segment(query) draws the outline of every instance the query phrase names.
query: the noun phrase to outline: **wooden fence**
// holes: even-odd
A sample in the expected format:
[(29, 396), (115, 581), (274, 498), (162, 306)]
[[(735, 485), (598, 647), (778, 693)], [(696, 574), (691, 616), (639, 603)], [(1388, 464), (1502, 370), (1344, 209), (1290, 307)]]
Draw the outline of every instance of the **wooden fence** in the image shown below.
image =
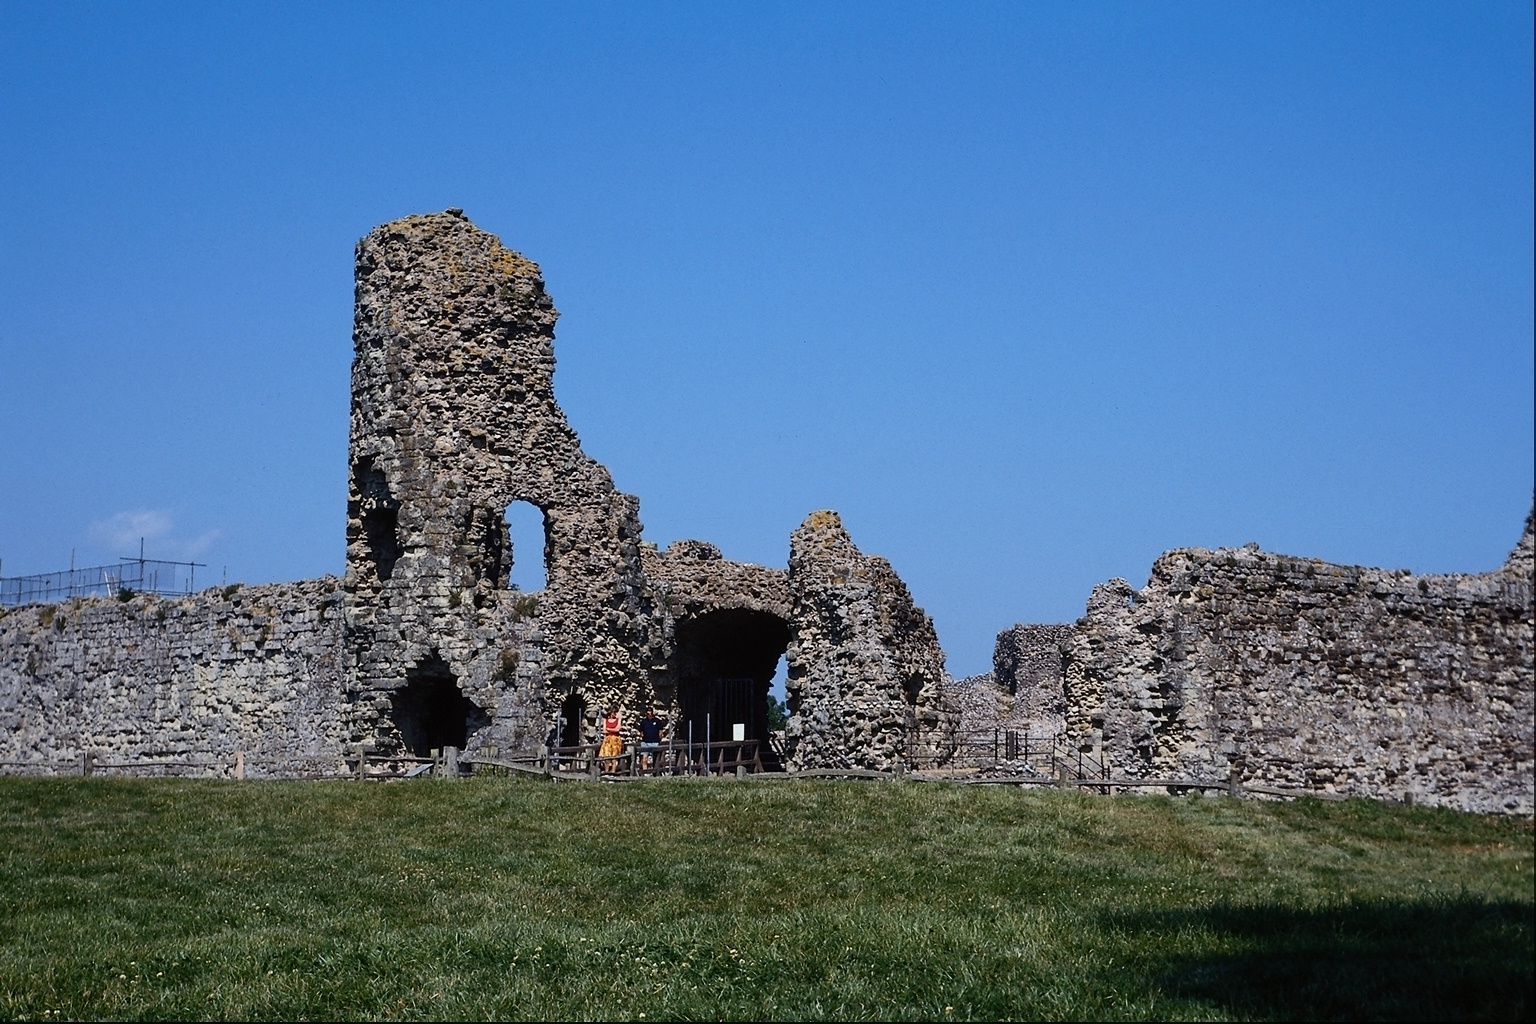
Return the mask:
[(535, 755), (499, 756), (493, 747), (466, 753), (450, 747), (432, 751), (431, 757), (372, 755), (359, 749), (347, 754), (342, 764), (322, 759), (258, 759), (238, 750), (232, 758), (111, 760), (89, 753), (68, 761), (0, 761), (0, 774), (103, 776), (113, 775), (166, 776), (189, 774), (234, 779), (346, 779), (376, 781), (425, 777), (451, 779), (471, 775), (531, 775), (558, 781), (623, 781), (684, 776), (762, 781), (804, 779), (899, 780), (959, 785), (1055, 787), (1111, 795), (1127, 791), (1162, 790), (1170, 794), (1208, 791), (1235, 797), (1350, 799), (1347, 794), (1244, 783), (1235, 771), (1223, 780), (1182, 777), (1134, 777), (1112, 774), (1105, 763), (1088, 751), (1069, 751), (1056, 744), (1028, 755), (1021, 741), (1013, 773), (968, 776), (900, 768), (891, 771), (851, 768), (823, 768), (794, 771), (765, 771), (757, 740), (661, 745), (651, 749), (630, 745), (611, 758), (601, 758), (597, 744), (549, 748)]

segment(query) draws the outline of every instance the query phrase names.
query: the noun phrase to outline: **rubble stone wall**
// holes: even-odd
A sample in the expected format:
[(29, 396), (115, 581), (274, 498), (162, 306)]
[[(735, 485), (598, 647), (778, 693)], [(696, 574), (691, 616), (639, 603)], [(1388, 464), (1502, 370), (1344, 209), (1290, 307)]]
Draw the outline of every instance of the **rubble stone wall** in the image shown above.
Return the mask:
[[(77, 599), (59, 604), (0, 609), (0, 760), (36, 763), (74, 760), (88, 752), (102, 759), (232, 760), (237, 750), (246, 752), (248, 775), (342, 771), (344, 672), (342, 593), (339, 579), (328, 578), (287, 584), (210, 589), (190, 596)], [(209, 770), (226, 773), (228, 763)]]
[[(526, 752), (543, 743), (556, 721), (579, 722), (578, 738), (589, 739), (601, 708), (617, 706), (631, 724), (652, 703), (675, 724), (685, 679), (696, 719), (715, 697), (766, 737), (766, 695), (776, 660), (787, 652), (802, 710), (789, 730), (801, 740), (799, 764), (891, 766), (904, 758), (942, 759), (953, 746), (954, 715), (945, 702), (943, 658), (933, 627), (887, 562), (859, 553), (833, 513), (814, 513), (792, 540), (789, 572), (729, 561), (705, 541), (679, 541), (663, 552), (642, 546), (638, 499), (617, 490), (607, 469), (586, 454), (553, 395), (555, 310), (538, 267), (452, 209), (382, 224), (357, 244), (345, 578), (167, 600), (87, 601), (63, 610), (8, 610), (0, 633), (0, 719), (12, 723), (10, 750), (59, 753), (100, 745), (122, 753), (240, 751), (336, 758), (358, 745), (385, 755), (452, 745)], [(543, 512), (543, 538), (512, 538), (504, 516), (512, 502), (528, 502)], [(510, 586), (514, 558), (543, 559), (547, 586), (534, 595)], [(743, 680), (754, 681), (761, 706), (740, 710)]]
[(891, 769), (899, 765), (943, 763), (954, 750), (958, 714), (946, 698), (944, 658), (930, 617), (912, 602), (909, 591), (885, 559), (860, 553), (834, 511), (813, 512), (791, 537), (788, 583), (791, 602), (787, 692), (791, 716), (786, 732), (790, 768), (830, 767)]
[(1536, 683), (1533, 679), (1533, 536), (1529, 518), (1520, 544), (1502, 569), (1482, 575), (1431, 575), (1338, 565), (1247, 548), (1174, 550), (1157, 559), (1147, 586), (1137, 591), (1122, 579), (1098, 586), (1065, 648), (1064, 692), (1068, 730), (1084, 745), (1101, 746), (1116, 771), (1135, 775), (1224, 777), (1230, 769), (1252, 784), (1417, 800), (1473, 810), (1532, 813), (1536, 760)]
[[(866, 682), (889, 680), (908, 697), (878, 713), (879, 729), (839, 728), (837, 738), (853, 760), (885, 762), (909, 748), (935, 757), (944, 747), (943, 656), (931, 626), (886, 562), (858, 555), (860, 587), (822, 592), (813, 604), (795, 601), (791, 573), (728, 561), (706, 541), (679, 541), (663, 552), (642, 548), (638, 500), (616, 490), (606, 469), (585, 454), (553, 395), (555, 309), (536, 266), (453, 210), (383, 224), (360, 242), (357, 251), (346, 592), (352, 738), (388, 751), (405, 741), (398, 726), (400, 695), (425, 668), (450, 679), (475, 707), (477, 741), (517, 750), (542, 739), (561, 708), (584, 707), (589, 730), (599, 708), (617, 706), (632, 723), (652, 703), (675, 722), (679, 680), (732, 662), (751, 679), (772, 671), (772, 645), (807, 628), (815, 633), (840, 599), (856, 603), (843, 617), (874, 616), (855, 644), (863, 661), (881, 662)], [(546, 588), (536, 596), (513, 593), (507, 585), (514, 552), (502, 515), (512, 501), (527, 501), (544, 511)], [(871, 713), (868, 687), (818, 690), (817, 712), (848, 722)], [(798, 648), (814, 658), (824, 650), (810, 640)]]
[(1063, 646), (1073, 635), (1073, 626), (1069, 624), (1021, 624), (999, 633), (995, 644), (992, 677), (997, 687), (1013, 697), (1012, 711), (1015, 717), (1028, 723), (1029, 730), (1042, 734), (1059, 733), (1063, 727), (1066, 708), (1063, 686)]
[[(640, 570), (638, 500), (616, 490), (607, 470), (585, 454), (553, 395), (555, 309), (536, 266), (454, 211), (397, 220), (373, 230), (357, 247), (347, 552), (348, 633), (358, 695), (353, 733), (383, 749), (398, 741), (390, 715), (395, 694), (421, 666), (440, 659), (458, 685), (490, 719), (485, 735), (509, 749), (540, 741), (564, 694), (579, 690), (589, 709), (616, 703), (632, 710), (644, 703), (661, 630), (654, 628), (650, 591)], [(526, 501), (544, 511), (543, 545), (514, 553), (503, 515), (513, 501)], [(507, 587), (513, 557), (544, 558), (547, 584), (534, 600)], [(530, 616), (537, 624), (533, 644), (517, 627)]]

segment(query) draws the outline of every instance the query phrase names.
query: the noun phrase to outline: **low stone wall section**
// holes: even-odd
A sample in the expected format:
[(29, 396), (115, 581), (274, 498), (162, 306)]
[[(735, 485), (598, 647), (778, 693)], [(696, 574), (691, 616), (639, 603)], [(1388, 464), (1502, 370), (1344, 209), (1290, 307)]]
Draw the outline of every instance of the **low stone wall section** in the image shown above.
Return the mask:
[(1058, 733), (1063, 727), (1066, 710), (1063, 686), (1063, 647), (1072, 637), (1074, 627), (1070, 624), (1020, 623), (998, 635), (994, 651), (992, 678), (997, 688), (1013, 698), (1010, 710), (1013, 716), (1035, 731), (1043, 733)]
[(344, 647), (341, 580), (329, 578), (294, 583), (217, 588), (175, 599), (143, 594), (124, 601), (106, 597), (0, 610), (0, 762), (69, 762), (89, 753), (102, 760), (232, 760), (237, 750), (246, 752), (249, 775), (343, 772)]
[(1115, 772), (1144, 777), (1238, 775), (1246, 783), (1382, 798), (1404, 798), (1476, 811), (1532, 813), (1536, 746), (1536, 682), (1533, 678), (1533, 573), (1531, 520), (1504, 568), (1481, 575), (1430, 575), (1341, 565), (1244, 548), (1174, 550), (1157, 559), (1147, 586), (1137, 591), (1122, 579), (1098, 586), (1065, 647), (1064, 692), (1068, 730), (1076, 742), (1103, 752)]
[(959, 716), (944, 691), (949, 680), (932, 620), (912, 599), (907, 587), (884, 558), (863, 554), (853, 542), (835, 511), (814, 511), (791, 537), (788, 583), (791, 606), (786, 688), (791, 715), (785, 731), (790, 768), (855, 768), (890, 770), (901, 765), (943, 765), (954, 753)]

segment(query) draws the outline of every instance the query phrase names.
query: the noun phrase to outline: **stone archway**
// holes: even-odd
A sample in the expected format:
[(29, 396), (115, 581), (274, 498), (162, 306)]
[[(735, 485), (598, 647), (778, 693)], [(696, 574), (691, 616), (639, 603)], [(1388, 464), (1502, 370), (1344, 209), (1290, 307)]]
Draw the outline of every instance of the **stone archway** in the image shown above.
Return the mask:
[(464, 695), (445, 661), (434, 651), (407, 672), (406, 684), (394, 692), (391, 698), (391, 717), (400, 735), (403, 746), (414, 756), (427, 758), (432, 750), (452, 746), (465, 750), (472, 735), (491, 721), (486, 712)]
[(745, 738), (759, 740), (763, 754), (768, 754), (769, 727), (766, 703), (775, 669), (789, 642), (788, 622), (772, 612), (735, 608), (710, 610), (676, 623), (674, 646), (677, 669), (677, 713), (674, 735), (679, 741), (687, 740), (690, 723), (695, 741), (704, 741), (707, 727), (713, 740), (730, 740), (734, 723), (743, 725)]

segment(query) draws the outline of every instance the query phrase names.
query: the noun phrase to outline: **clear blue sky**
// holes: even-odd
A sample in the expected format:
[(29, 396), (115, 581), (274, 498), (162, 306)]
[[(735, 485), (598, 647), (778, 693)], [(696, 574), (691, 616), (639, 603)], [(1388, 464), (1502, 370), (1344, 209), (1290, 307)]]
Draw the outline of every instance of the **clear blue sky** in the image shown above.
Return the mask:
[(249, 583), (342, 571), (353, 244), (377, 222), (454, 205), (541, 265), (559, 309), (557, 393), (588, 450), (640, 501), (647, 539), (709, 538), (734, 558), (784, 565), (789, 533), (811, 509), (838, 508), (863, 550), (887, 555), (936, 620), (955, 675), (984, 670), (998, 628), (1078, 617), (1093, 584), (1119, 574), (1140, 585), (1163, 549), (1257, 542), (1271, 550), (1428, 572), (1493, 569), (1517, 539), (1533, 490), (1533, 6), (1527, 2), (1318, 4), (30, 4), (6, 2), (0, 11), (0, 550), (5, 575), (111, 560), (143, 533), (152, 555), (196, 558)]

